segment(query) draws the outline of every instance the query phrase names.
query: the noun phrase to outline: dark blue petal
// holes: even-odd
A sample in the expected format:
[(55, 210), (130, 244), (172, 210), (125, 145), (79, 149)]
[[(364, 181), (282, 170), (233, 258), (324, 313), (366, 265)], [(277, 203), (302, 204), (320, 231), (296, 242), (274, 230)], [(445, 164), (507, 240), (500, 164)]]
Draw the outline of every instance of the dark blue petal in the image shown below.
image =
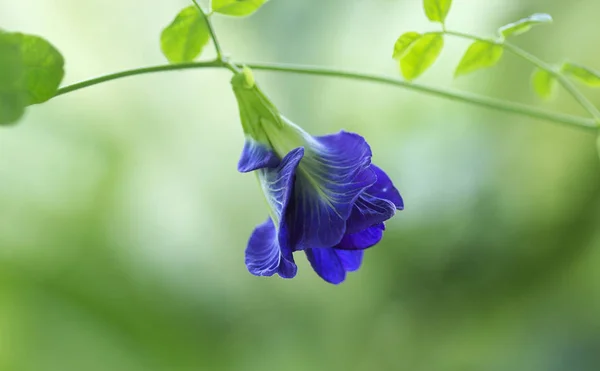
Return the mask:
[(276, 273), (285, 278), (291, 278), (296, 275), (297, 269), (291, 254), (284, 255), (279, 244), (278, 235), (277, 231), (270, 217), (266, 222), (256, 227), (249, 240), (246, 250), (245, 263), (250, 273), (257, 276), (271, 276)]
[(271, 216), (279, 229), (281, 229), (282, 220), (289, 203), (294, 186), (294, 181), (297, 168), (304, 155), (304, 148), (300, 147), (289, 152), (281, 161), (278, 167), (274, 168), (265, 168), (259, 169), (257, 173), (260, 184), (262, 188), (271, 212)]
[[(294, 262), (291, 249), (289, 245), (289, 234), (285, 225), (285, 223), (281, 223), (278, 235), (279, 246), (282, 258), (283, 259), (288, 262)], [(286, 278), (293, 278), (296, 274), (297, 268), (295, 264), (284, 264), (280, 266), (278, 273), (281, 277)]]
[(346, 222), (359, 195), (376, 181), (376, 174), (370, 169), (371, 151), (369, 145), (361, 136), (343, 131), (337, 134), (314, 138), (307, 144), (305, 157), (299, 163), (293, 197), (287, 215), (286, 221), (290, 230), (291, 246), (294, 251), (310, 248), (327, 248), (338, 244), (346, 230)]
[(346, 277), (346, 272), (357, 271), (360, 267), (362, 262), (364, 250), (358, 250), (353, 251), (349, 250), (341, 250), (334, 248), (321, 248), (317, 249), (306, 249), (305, 253), (311, 265), (317, 274), (326, 281), (333, 284), (338, 284), (344, 281)]
[(262, 276), (270, 276), (276, 273), (285, 278), (295, 277), (297, 269), (292, 256), (292, 251), (289, 245), (289, 234), (287, 226), (281, 221), (287, 207), (293, 187), (296, 169), (304, 153), (304, 149), (300, 147), (293, 150), (284, 157), (276, 168), (263, 168), (258, 170), (257, 175), (270, 208), (271, 216), (267, 221), (256, 228), (251, 236), (246, 249), (246, 265), (251, 274)]
[(377, 176), (377, 181), (362, 193), (355, 204), (350, 217), (347, 222), (347, 226), (346, 233), (356, 233), (376, 224), (384, 222), (394, 216), (396, 209), (403, 209), (403, 201), (398, 191), (387, 174), (377, 166), (371, 164), (371, 168)]
[(401, 211), (404, 207), (403, 200), (398, 190), (394, 186), (391, 180), (387, 174), (381, 169), (375, 165), (371, 165), (371, 168), (375, 173), (377, 177), (377, 181), (372, 186), (367, 189), (367, 193), (379, 198), (386, 199), (390, 201)]
[(344, 281), (346, 276), (346, 271), (341, 261), (336, 252), (333, 248), (319, 248), (317, 249), (306, 249), (305, 252), (308, 259), (312, 267), (319, 276), (326, 281), (333, 284), (338, 284)]
[(381, 223), (376, 225), (359, 232), (344, 235), (340, 243), (335, 246), (336, 249), (353, 250), (360, 250), (365, 249), (371, 247), (380, 242), (383, 236), (383, 232), (385, 228), (384, 224)]
[(364, 253), (364, 250), (345, 250), (333, 249), (338, 257), (344, 268), (348, 272), (357, 271), (361, 266)]
[(347, 222), (346, 234), (354, 234), (364, 230), (374, 225), (382, 223), (395, 215), (396, 207), (391, 201), (373, 196), (365, 191), (356, 201), (350, 216)]
[(243, 173), (253, 171), (262, 168), (275, 168), (280, 162), (280, 161), (276, 154), (268, 147), (250, 138), (247, 138), (238, 164), (238, 171)]

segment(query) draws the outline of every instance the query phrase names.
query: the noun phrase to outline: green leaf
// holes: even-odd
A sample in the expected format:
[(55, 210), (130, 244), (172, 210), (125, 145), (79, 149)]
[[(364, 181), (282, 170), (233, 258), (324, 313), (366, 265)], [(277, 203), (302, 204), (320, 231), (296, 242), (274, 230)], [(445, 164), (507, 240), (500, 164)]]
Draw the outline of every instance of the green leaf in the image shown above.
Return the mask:
[(600, 157), (600, 135), (597, 139), (597, 143), (598, 153)]
[(600, 72), (596, 71), (584, 66), (569, 62), (567, 62), (561, 67), (561, 71), (567, 75), (571, 76), (576, 79), (585, 84), (592, 87), (600, 87)]
[(17, 121), (23, 114), (26, 106), (47, 101), (54, 96), (64, 76), (64, 59), (57, 49), (41, 37), (17, 33), (0, 32), (0, 124), (9, 124)]
[(478, 40), (471, 44), (462, 58), (457, 67), (455, 73), (455, 77), (473, 72), (479, 69), (492, 67), (500, 60), (503, 54), (503, 49), (502, 45), (491, 42), (481, 41)]
[(394, 46), (393, 56), (392, 56), (394, 60), (399, 60), (416, 40), (423, 36), (422, 34), (415, 32), (406, 32), (398, 38)]
[(19, 119), (24, 113), (27, 102), (26, 95), (22, 88), (23, 72), (23, 66), (21, 62), (21, 55), (19, 46), (10, 40), (5, 33), (0, 33), (0, 125), (13, 123)]
[(21, 63), (23, 67), (23, 81), (24, 87), (27, 97), (27, 104), (30, 105), (45, 102), (54, 96), (64, 76), (64, 59), (58, 50), (48, 42), (41, 37), (19, 33), (12, 33), (8, 36), (19, 46), (21, 55)]
[(260, 8), (260, 7), (269, 0), (212, 0), (212, 10), (217, 13), (233, 16), (238, 16), (238, 17), (250, 15)]
[(550, 23), (554, 20), (552, 18), (549, 14), (541, 13), (537, 13), (527, 17), (501, 27), (498, 31), (499, 35), (505, 38), (511, 36), (516, 36), (524, 33), (530, 30), (534, 26), (540, 24), (545, 24)]
[(442, 35), (438, 33), (429, 33), (423, 35), (418, 39), (413, 42), (409, 50), (400, 58), (400, 66), (403, 76), (408, 80), (412, 80), (419, 76), (424, 72), (435, 62), (441, 51), (444, 43)]
[(428, 19), (435, 22), (444, 23), (451, 6), (452, 0), (423, 0), (423, 4), (426, 16), (428, 17)]
[(205, 20), (199, 9), (192, 5), (180, 11), (171, 24), (164, 29), (161, 35), (161, 49), (166, 58), (172, 63), (191, 62), (200, 54), (203, 48), (208, 42), (210, 38), (209, 30)]
[(554, 94), (556, 90), (556, 79), (550, 72), (538, 68), (533, 72), (531, 81), (534, 90), (542, 99), (547, 99), (551, 98)]

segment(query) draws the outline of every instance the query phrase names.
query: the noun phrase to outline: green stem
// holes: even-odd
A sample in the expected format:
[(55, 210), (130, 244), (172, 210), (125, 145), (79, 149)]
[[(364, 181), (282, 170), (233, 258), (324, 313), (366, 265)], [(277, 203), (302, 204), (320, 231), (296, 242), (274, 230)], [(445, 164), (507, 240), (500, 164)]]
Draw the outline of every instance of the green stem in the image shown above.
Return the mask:
[(367, 81), (397, 86), (412, 90), (453, 100), (460, 101), (502, 111), (513, 113), (563, 124), (580, 126), (587, 128), (597, 128), (593, 120), (574, 116), (550, 112), (520, 104), (504, 101), (470, 93), (461, 92), (438, 88), (379, 75), (342, 71), (318, 67), (271, 64), (261, 64), (247, 63), (246, 65), (255, 70), (264, 70), (336, 77)]
[(498, 43), (504, 46), (508, 51), (539, 68), (553, 75), (556, 79), (571, 96), (593, 117), (597, 124), (600, 124), (600, 111), (574, 86), (569, 79), (564, 76), (554, 67), (522, 49), (506, 41), (498, 42), (494, 40), (482, 38), (472, 35), (454, 31), (445, 30), (440, 33), (442, 33), (450, 35), (473, 40)]
[(131, 76), (151, 73), (158, 72), (180, 70), (202, 68), (223, 68), (223, 62), (216, 60), (213, 61), (185, 63), (162, 65), (128, 70), (106, 75), (77, 83), (60, 88), (55, 95), (55, 97), (71, 92), (95, 85), (105, 82)]
[(197, 1), (198, 0), (192, 0), (194, 4), (203, 17), (205, 21), (207, 26), (216, 51), (217, 56), (217, 60), (222, 61), (224, 60), (223, 53), (219, 42), (217, 38), (216, 33), (213, 26), (209, 16), (203, 10)]
[(509, 43), (505, 42), (504, 43), (505, 48), (514, 54), (528, 61), (537, 67), (546, 71), (553, 75), (557, 79), (564, 89), (568, 91), (579, 104), (593, 116), (598, 123), (600, 123), (600, 112), (571, 82), (570, 80), (560, 73), (557, 69), (541, 60), (529, 53)]
[(233, 63), (215, 60), (213, 61), (163, 65), (124, 71), (100, 77), (64, 87), (57, 92), (56, 96), (61, 95), (101, 83), (129, 76), (158, 72), (200, 68), (227, 68), (233, 72), (237, 70), (236, 65), (245, 65), (252, 69), (334, 77), (366, 81), (396, 86), (411, 90), (480, 106), (530, 117), (587, 129), (596, 129), (596, 124), (593, 120), (576, 116), (550, 112), (523, 105), (490, 98), (474, 94), (453, 91), (414, 83), (379, 75), (360, 73), (319, 67), (276, 64), (242, 63)]
[(496, 40), (480, 37), (473, 35), (454, 31), (448, 30), (442, 30), (444, 31), (437, 32), (437, 33), (450, 35), (467, 39), (486, 42), (498, 43)]

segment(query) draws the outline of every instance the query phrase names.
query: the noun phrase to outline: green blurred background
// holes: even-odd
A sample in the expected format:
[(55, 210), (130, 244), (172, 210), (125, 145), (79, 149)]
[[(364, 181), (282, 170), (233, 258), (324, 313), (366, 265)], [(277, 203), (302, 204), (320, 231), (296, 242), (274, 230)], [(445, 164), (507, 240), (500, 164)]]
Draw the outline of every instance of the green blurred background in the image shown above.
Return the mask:
[[(254, 177), (235, 171), (243, 140), (235, 99), (229, 87), (230, 72), (222, 70), (198, 70), (141, 76), (115, 81), (66, 95), (30, 109), (20, 125), (0, 130), (0, 371), (117, 370), (293, 370), (528, 371), (599, 370), (600, 364), (600, 166), (592, 133), (448, 101), (392, 87), (336, 79), (257, 72), (257, 79), (285, 115), (316, 135), (344, 129), (362, 133), (372, 145), (374, 161), (389, 172), (405, 199), (406, 209), (389, 222), (384, 241), (366, 253), (363, 268), (338, 287), (322, 282), (298, 253), (299, 275), (293, 280), (251, 277), (244, 265), (244, 248), (250, 232), (268, 215)], [(215, 17), (215, 26), (226, 50), (242, 61), (307, 63), (398, 75), (398, 67), (390, 57), (395, 40), (402, 32), (431, 30), (418, 0), (273, 0), (252, 17), (241, 19)], [(4, 29), (42, 35), (56, 45), (66, 58), (66, 84), (128, 68), (164, 63), (158, 43), (160, 31), (187, 2), (183, 0), (154, 1), (0, 0), (0, 24)], [(555, 24), (536, 28), (514, 41), (547, 61), (560, 62), (566, 58), (600, 69), (598, 0), (455, 0), (448, 21), (448, 28), (490, 36), (501, 25), (538, 11), (553, 14)], [(470, 91), (575, 114), (584, 114), (564, 91), (551, 103), (538, 102), (528, 85), (532, 67), (508, 54), (497, 67), (453, 81), (452, 72), (469, 42), (448, 38), (441, 58), (420, 82)], [(584, 90), (597, 105), (600, 94)]]

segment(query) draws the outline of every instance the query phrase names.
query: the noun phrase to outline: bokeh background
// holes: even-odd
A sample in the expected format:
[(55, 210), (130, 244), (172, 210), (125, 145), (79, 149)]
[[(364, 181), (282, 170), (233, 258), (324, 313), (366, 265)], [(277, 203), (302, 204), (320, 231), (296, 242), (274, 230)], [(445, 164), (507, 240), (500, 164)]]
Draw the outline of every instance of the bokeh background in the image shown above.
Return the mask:
[[(243, 141), (235, 99), (229, 87), (230, 72), (223, 70), (189, 70), (122, 79), (65, 95), (31, 108), (18, 126), (0, 129), (0, 371), (125, 370), (241, 370), (580, 371), (600, 369), (600, 168), (594, 133), (466, 105), (392, 87), (329, 78), (258, 72), (256, 77), (283, 113), (315, 135), (344, 129), (362, 133), (372, 145), (374, 161), (389, 172), (405, 199), (406, 209), (389, 222), (384, 241), (366, 253), (363, 268), (337, 287), (321, 281), (299, 253), (299, 275), (293, 280), (253, 277), (245, 270), (243, 253), (249, 233), (268, 215), (254, 177), (237, 173), (236, 165)], [(304, 63), (398, 75), (398, 67), (391, 58), (394, 41), (402, 32), (433, 30), (417, 0), (273, 0), (251, 18), (239, 19), (216, 16), (214, 22), (224, 48), (239, 61)], [(158, 42), (160, 31), (188, 1), (155, 1), (0, 0), (0, 27), (44, 36), (58, 47), (66, 59), (66, 84), (128, 68), (165, 63)], [(491, 36), (497, 27), (538, 11), (554, 15), (554, 25), (538, 27), (514, 42), (551, 63), (569, 59), (600, 69), (598, 12), (600, 4), (597, 0), (455, 0), (447, 24), (451, 29)], [(497, 67), (453, 81), (452, 72), (469, 42), (448, 37), (442, 56), (419, 82), (469, 91), (570, 113), (584, 114), (574, 101), (562, 90), (553, 102), (539, 102), (528, 87), (532, 67), (508, 54)], [(583, 89), (599, 105), (600, 94)], [(215, 54), (207, 47), (203, 59)]]

